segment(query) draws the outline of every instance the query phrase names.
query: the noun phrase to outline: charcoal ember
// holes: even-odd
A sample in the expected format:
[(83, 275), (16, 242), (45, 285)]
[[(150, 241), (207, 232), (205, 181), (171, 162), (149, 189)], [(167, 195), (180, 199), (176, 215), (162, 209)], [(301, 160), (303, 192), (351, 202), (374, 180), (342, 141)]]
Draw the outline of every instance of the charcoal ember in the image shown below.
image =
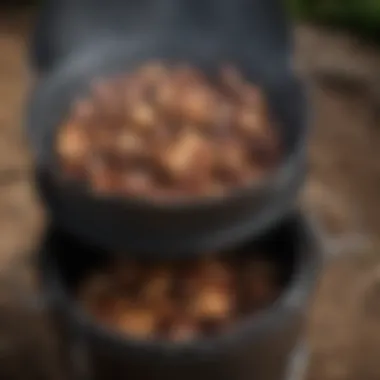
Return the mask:
[(131, 306), (127, 307), (121, 312), (119, 314), (115, 324), (118, 329), (126, 334), (135, 337), (133, 338), (145, 339), (150, 338), (155, 333), (156, 323), (156, 319), (154, 313), (148, 309)]
[(187, 320), (180, 320), (175, 322), (174, 322), (172, 326), (168, 329), (168, 338), (172, 341), (177, 343), (190, 341), (195, 339), (199, 337), (200, 330), (195, 321)]
[(168, 150), (164, 152), (161, 158), (162, 167), (170, 178), (183, 186), (187, 186), (191, 187), (204, 183), (204, 178), (207, 177), (212, 165), (212, 153), (208, 141), (193, 130), (187, 130), (180, 136), (178, 140), (168, 147)]
[(200, 259), (184, 264), (173, 263), (149, 264), (128, 260), (118, 263), (117, 259), (107, 270), (97, 272), (89, 277), (83, 284), (78, 294), (78, 299), (87, 312), (95, 317), (98, 322), (106, 325), (114, 330), (137, 339), (163, 339), (179, 343), (201, 338), (215, 336), (224, 332), (246, 315), (251, 315), (274, 302), (279, 293), (278, 278), (279, 274), (276, 266), (268, 260), (255, 258), (230, 261), (212, 255), (207, 259)]
[[(104, 195), (117, 195), (145, 197), (167, 201), (185, 196), (224, 196), (230, 191), (262, 179), (263, 175), (274, 168), (281, 159), (281, 140), (274, 129), (266, 99), (259, 87), (248, 82), (237, 68), (226, 64), (213, 79), (209, 78), (198, 69), (188, 65), (165, 65), (157, 60), (141, 66), (132, 72), (95, 80), (88, 95), (74, 103), (69, 116), (57, 134), (56, 152), (58, 156), (63, 177), (85, 182), (97, 193)], [(103, 157), (114, 157), (104, 161)]]

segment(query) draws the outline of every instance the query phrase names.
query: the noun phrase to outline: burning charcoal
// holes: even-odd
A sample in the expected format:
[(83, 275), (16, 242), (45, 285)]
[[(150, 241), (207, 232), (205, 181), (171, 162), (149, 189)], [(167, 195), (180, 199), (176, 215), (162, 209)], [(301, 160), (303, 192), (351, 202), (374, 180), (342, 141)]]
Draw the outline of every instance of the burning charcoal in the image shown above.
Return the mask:
[(91, 162), (91, 166), (89, 168), (89, 172), (88, 174), (90, 178), (91, 188), (96, 192), (102, 194), (106, 193), (110, 194), (114, 194), (119, 192), (121, 187), (122, 179), (119, 173), (115, 171), (110, 171), (104, 159), (98, 158), (93, 158)]
[[(224, 66), (215, 81), (208, 78), (198, 69), (188, 65), (166, 66), (159, 62), (149, 62), (131, 73), (96, 80), (88, 97), (75, 103), (68, 122), (63, 125), (58, 135), (56, 150), (65, 178), (86, 181), (95, 192), (107, 195), (142, 196), (157, 199), (166, 199), (184, 196), (224, 195), (232, 189), (246, 184), (256, 179), (261, 179), (262, 173), (272, 169), (280, 160), (280, 139), (276, 134), (270, 119), (267, 105), (261, 89), (247, 82), (235, 67)], [(112, 160), (102, 158), (113, 156)]]
[(141, 78), (141, 79), (144, 83), (151, 84), (157, 84), (157, 83), (162, 81), (167, 77), (168, 73), (168, 69), (160, 62), (151, 62), (141, 67), (137, 72), (137, 77)]
[(157, 104), (158, 110), (162, 113), (168, 113), (172, 115), (177, 111), (178, 113), (178, 96), (180, 92), (178, 88), (172, 82), (168, 81), (160, 87), (156, 88), (155, 95), (155, 103)]
[(211, 258), (200, 263), (199, 268), (199, 281), (203, 284), (210, 286), (218, 286), (226, 288), (230, 287), (232, 283), (233, 277), (232, 271), (230, 267), (223, 263), (217, 260)]
[(88, 139), (87, 135), (81, 126), (76, 124), (67, 124), (65, 128), (61, 130), (58, 136), (57, 145), (57, 152), (61, 158), (62, 161), (69, 166), (74, 165), (83, 165), (90, 148)]
[(153, 186), (152, 179), (146, 171), (142, 170), (134, 170), (133, 172), (131, 171), (128, 176), (125, 176), (123, 180), (123, 190), (124, 190), (123, 194), (129, 194), (134, 195), (144, 193)]
[(220, 145), (217, 157), (215, 161), (215, 167), (214, 171), (216, 178), (225, 183), (233, 183), (240, 180), (246, 175), (250, 168), (249, 165), (249, 157), (244, 149), (242, 149), (241, 145), (232, 140), (228, 140)]
[(225, 289), (221, 287), (211, 286), (201, 288), (200, 292), (192, 302), (190, 307), (191, 313), (195, 318), (204, 319), (216, 319), (221, 320), (229, 316), (232, 311), (233, 303), (231, 298), (231, 294)]
[(239, 323), (238, 318), (270, 305), (278, 295), (277, 268), (271, 261), (245, 258), (241, 261), (228, 262), (214, 255), (210, 256), (206, 259), (196, 260), (185, 265), (176, 263), (152, 264), (140, 264), (133, 261), (115, 262), (103, 273), (95, 274), (86, 281), (78, 294), (79, 300), (87, 311), (93, 315), (99, 322), (137, 339), (157, 338), (170, 340), (174, 342), (185, 342), (206, 336), (214, 336), (222, 333), (235, 323)]
[(198, 86), (193, 86), (183, 93), (180, 100), (180, 110), (182, 118), (187, 121), (196, 125), (204, 126), (205, 124), (209, 124), (216, 120), (217, 116), (216, 100), (210, 90), (204, 87)]
[(169, 269), (163, 268), (157, 268), (147, 273), (146, 280), (141, 293), (142, 298), (149, 304), (156, 304), (164, 301), (169, 295), (172, 283), (172, 275)]
[(139, 308), (135, 308), (132, 306), (127, 308), (118, 316), (116, 324), (117, 328), (121, 330), (125, 334), (141, 339), (146, 339), (152, 337), (154, 333), (156, 325), (155, 316), (153, 312), (147, 309)]
[(184, 342), (193, 340), (197, 338), (199, 334), (199, 331), (196, 325), (196, 323), (189, 320), (182, 320), (178, 321), (175, 321), (169, 330), (168, 335), (168, 339), (174, 342)]
[(150, 131), (154, 128), (157, 118), (155, 110), (152, 106), (145, 102), (141, 102), (134, 105), (130, 112), (130, 119), (132, 124), (138, 132), (141, 131)]
[(254, 137), (262, 135), (265, 130), (265, 125), (263, 125), (261, 118), (260, 120), (261, 115), (260, 115), (253, 109), (246, 107), (240, 109), (237, 113), (236, 118), (237, 118), (236, 123), (238, 130), (245, 132), (247, 136)]
[(117, 135), (117, 140), (115, 140), (114, 150), (115, 154), (119, 155), (120, 158), (126, 158), (130, 157), (130, 158), (142, 156), (146, 153), (145, 149), (144, 142), (139, 136), (132, 132), (127, 130), (123, 130), (120, 134)]
[(207, 176), (211, 166), (212, 156), (209, 145), (205, 139), (194, 131), (188, 130), (171, 146), (168, 149), (162, 156), (162, 166), (171, 179), (182, 184), (184, 183), (189, 184), (193, 181), (194, 182), (202, 181), (203, 178)]

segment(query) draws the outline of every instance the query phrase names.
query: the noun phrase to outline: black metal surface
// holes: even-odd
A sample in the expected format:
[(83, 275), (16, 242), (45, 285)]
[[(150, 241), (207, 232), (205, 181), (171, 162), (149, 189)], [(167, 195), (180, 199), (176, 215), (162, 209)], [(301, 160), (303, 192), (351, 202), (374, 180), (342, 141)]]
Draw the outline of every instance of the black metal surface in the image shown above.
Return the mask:
[[(290, 65), (291, 39), (283, 2), (278, 0), (143, 0), (137, 1), (105, 0), (48, 0), (40, 15), (32, 48), (33, 65), (39, 74), (45, 74), (33, 97), (28, 122), (28, 131), (37, 157), (38, 181), (41, 194), (55, 220), (68, 231), (101, 246), (117, 251), (133, 251), (148, 255), (157, 254), (173, 256), (182, 251), (182, 258), (194, 252), (208, 251), (231, 245), (263, 231), (284, 216), (293, 205), (298, 190), (303, 181), (305, 169), (306, 103), (301, 87), (295, 79)], [(91, 78), (130, 68), (144, 60), (158, 57), (190, 61), (210, 71), (223, 60), (233, 61), (244, 70), (250, 79), (258, 81), (269, 93), (272, 107), (285, 140), (287, 150), (283, 165), (267, 183), (260, 187), (253, 186), (221, 201), (194, 202), (166, 208), (125, 200), (98, 199), (80, 190), (58, 185), (51, 179), (51, 172), (57, 173), (51, 149), (54, 133), (70, 103), (85, 88)]]
[(243, 36), (249, 43), (245, 48), (255, 50), (264, 55), (274, 53), (286, 60), (291, 52), (291, 34), (285, 11), (285, 2), (280, 0), (204, 0), (200, 1), (186, 0), (106, 0), (46, 0), (41, 8), (31, 46), (31, 62), (33, 70), (40, 74), (48, 72), (63, 60), (81, 49), (85, 46), (109, 36), (127, 37), (136, 34), (149, 33), (153, 35), (160, 34), (200, 33), (213, 31), (223, 35), (227, 42), (230, 37)]
[(49, 306), (60, 317), (56, 321), (61, 334), (66, 335), (69, 327), (71, 344), (79, 349), (76, 356), (82, 360), (76, 365), (81, 372), (81, 379), (92, 380), (113, 380), (124, 379), (155, 380), (159, 379), (172, 380), (182, 379), (187, 380), (202, 379), (215, 380), (276, 380), (283, 379), (289, 374), (293, 350), (302, 337), (304, 320), (321, 266), (322, 255), (319, 238), (311, 226), (302, 216), (295, 214), (290, 217), (280, 226), (256, 242), (252, 242), (245, 248), (264, 252), (275, 261), (281, 269), (284, 287), (281, 296), (270, 308), (243, 321), (230, 331), (221, 336), (207, 340), (196, 341), (188, 344), (177, 345), (164, 342), (152, 342), (133, 341), (118, 335), (97, 324), (81, 308), (75, 300), (75, 289), (86, 274), (96, 266), (103, 265), (107, 257), (105, 253), (82, 244), (54, 229), (49, 231), (40, 253), (40, 269), (43, 291)]
[[(218, 34), (203, 34), (199, 36), (193, 34), (170, 37), (138, 35), (129, 40), (114, 40), (110, 38), (77, 54), (60, 68), (44, 78), (37, 87), (30, 104), (27, 129), (37, 160), (38, 181), (41, 194), (55, 220), (66, 230), (109, 250), (130, 252), (135, 251), (142, 255), (178, 256), (179, 251), (184, 257), (195, 252), (203, 252), (217, 249), (243, 241), (249, 237), (260, 233), (285, 215), (292, 207), (305, 174), (307, 129), (306, 110), (306, 100), (301, 86), (290, 71), (278, 64), (276, 60), (269, 62), (243, 47), (247, 45), (241, 40), (239, 44), (225, 44)], [(243, 71), (248, 79), (259, 84), (266, 93), (273, 114), (276, 119), (285, 148), (283, 160), (279, 168), (270, 175), (265, 182), (251, 185), (218, 199), (193, 199), (179, 203), (165, 205), (131, 199), (101, 198), (83, 189), (65, 184), (56, 180), (59, 168), (55, 161), (54, 142), (56, 131), (68, 111), (73, 100), (87, 92), (91, 79), (132, 69), (141, 63), (152, 58), (161, 58), (174, 61), (186, 61), (198, 66), (210, 74), (223, 62), (232, 62)]]

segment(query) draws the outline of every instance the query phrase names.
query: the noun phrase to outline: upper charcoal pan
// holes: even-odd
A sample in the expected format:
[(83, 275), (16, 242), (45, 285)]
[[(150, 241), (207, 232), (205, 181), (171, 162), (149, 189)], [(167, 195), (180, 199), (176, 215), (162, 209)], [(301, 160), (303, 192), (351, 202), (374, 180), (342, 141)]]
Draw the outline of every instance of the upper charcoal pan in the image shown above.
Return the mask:
[[(200, 11), (182, 1), (182, 10), (188, 8), (187, 18), (179, 11), (175, 11), (183, 16), (172, 21), (172, 26), (177, 25), (179, 33), (167, 33), (169, 26), (146, 29), (126, 35), (105, 34), (94, 43), (85, 44), (70, 55), (41, 79), (32, 95), (28, 114), (27, 129), (36, 156), (38, 185), (42, 197), (56, 222), (67, 231), (84, 240), (113, 252), (168, 258), (179, 258), (227, 248), (255, 235), (259, 235), (283, 218), (293, 207), (299, 189), (304, 180), (307, 130), (306, 125), (306, 102), (302, 87), (293, 74), (284, 53), (271, 47), (276, 45), (271, 37), (257, 34), (255, 28), (248, 23), (235, 29), (237, 19), (246, 20), (243, 1), (239, 1), (241, 14), (229, 3), (222, 3), (227, 9), (218, 13), (225, 18), (219, 28), (213, 27), (198, 17)], [(84, 190), (57, 182), (53, 178), (59, 172), (53, 148), (56, 131), (66, 115), (72, 102), (80, 95), (87, 92), (93, 79), (128, 71), (151, 59), (161, 59), (173, 62), (188, 62), (211, 75), (222, 62), (232, 63), (240, 69), (249, 80), (261, 86), (268, 97), (271, 110), (276, 119), (285, 147), (285, 154), (279, 168), (263, 183), (251, 185), (233, 192), (223, 198), (197, 198), (174, 204), (160, 204), (132, 199), (100, 198)], [(231, 6), (229, 18), (226, 4)], [(194, 29), (196, 19), (199, 27)]]

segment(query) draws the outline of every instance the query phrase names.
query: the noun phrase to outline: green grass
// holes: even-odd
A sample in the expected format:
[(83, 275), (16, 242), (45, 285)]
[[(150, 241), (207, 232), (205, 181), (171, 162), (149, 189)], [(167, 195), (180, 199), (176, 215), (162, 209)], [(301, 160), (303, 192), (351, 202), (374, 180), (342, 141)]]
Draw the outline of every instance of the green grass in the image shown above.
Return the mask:
[(298, 19), (320, 23), (349, 30), (364, 37), (380, 42), (380, 0), (288, 0), (290, 12)]

